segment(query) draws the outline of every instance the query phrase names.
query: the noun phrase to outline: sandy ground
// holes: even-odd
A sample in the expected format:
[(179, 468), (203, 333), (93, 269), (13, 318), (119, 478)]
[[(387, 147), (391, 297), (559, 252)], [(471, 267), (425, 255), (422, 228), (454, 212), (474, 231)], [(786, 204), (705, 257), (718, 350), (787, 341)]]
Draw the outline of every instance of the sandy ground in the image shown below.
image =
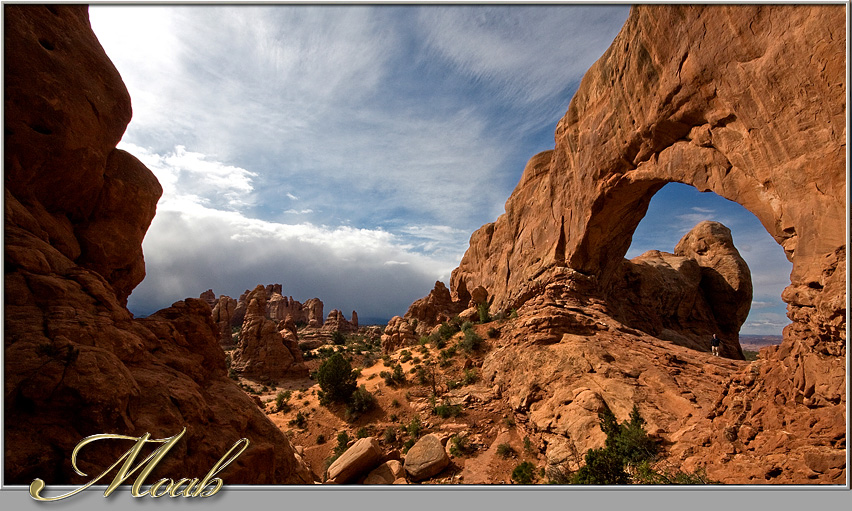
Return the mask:
[[(494, 323), (474, 327), (486, 341), (486, 347), (478, 353), (466, 354), (459, 348), (450, 365), (437, 369), (438, 405), (444, 395), (459, 399), (467, 394), (471, 394), (458, 416), (443, 418), (433, 414), (430, 401), (431, 385), (421, 385), (411, 369), (427, 359), (438, 360), (440, 349), (417, 346), (403, 348), (390, 355), (391, 363), (387, 365), (380, 359), (369, 367), (362, 367), (363, 356), (352, 355), (353, 369), (362, 368), (357, 385), (364, 385), (377, 399), (377, 408), (355, 420), (347, 421), (345, 408), (341, 405), (320, 406), (318, 395), (320, 388), (317, 382), (309, 378), (284, 380), (265, 387), (259, 382), (240, 378), (239, 383), (254, 390), (248, 395), (258, 395), (268, 416), (290, 439), (292, 444), (301, 450), (314, 473), (322, 480), (327, 461), (337, 443), (337, 434), (344, 431), (354, 440), (360, 430), (377, 438), (386, 454), (394, 450), (405, 451), (404, 442), (412, 437), (403, 429), (418, 416), (424, 429), (421, 434), (434, 433), (447, 438), (455, 434), (467, 435), (471, 450), (463, 455), (451, 456), (451, 465), (424, 484), (511, 484), (511, 472), (521, 461), (529, 461), (536, 465), (537, 472), (544, 464), (544, 457), (539, 453), (537, 439), (530, 437), (530, 449), (524, 450), (524, 425), (515, 423), (514, 416), (508, 405), (493, 397), (491, 390), (480, 382), (457, 388), (447, 393), (447, 381), (462, 382), (465, 372), (464, 365), (473, 366), (475, 372), (487, 350), (486, 332)], [(390, 372), (406, 349), (415, 359), (400, 363), (408, 381), (401, 385), (389, 386), (379, 374), (383, 371)], [(276, 411), (276, 395), (286, 390), (291, 392), (288, 411)], [(503, 443), (512, 447), (509, 456), (498, 455), (498, 447)], [(303, 428), (292, 422), (300, 412), (307, 418)], [(306, 362), (310, 371), (317, 370), (321, 361), (314, 358)], [(390, 440), (385, 433), (391, 427), (395, 432), (396, 440)], [(461, 337), (460, 333), (446, 343), (452, 347)]]

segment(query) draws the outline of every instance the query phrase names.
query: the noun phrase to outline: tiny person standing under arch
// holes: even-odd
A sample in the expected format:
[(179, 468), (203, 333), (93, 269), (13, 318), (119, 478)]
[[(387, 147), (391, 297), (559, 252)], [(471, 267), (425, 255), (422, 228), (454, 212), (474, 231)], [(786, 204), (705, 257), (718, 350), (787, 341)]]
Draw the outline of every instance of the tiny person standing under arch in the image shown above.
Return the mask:
[(713, 336), (711, 342), (711, 347), (712, 353), (713, 355), (718, 357), (719, 355), (720, 340), (715, 333)]

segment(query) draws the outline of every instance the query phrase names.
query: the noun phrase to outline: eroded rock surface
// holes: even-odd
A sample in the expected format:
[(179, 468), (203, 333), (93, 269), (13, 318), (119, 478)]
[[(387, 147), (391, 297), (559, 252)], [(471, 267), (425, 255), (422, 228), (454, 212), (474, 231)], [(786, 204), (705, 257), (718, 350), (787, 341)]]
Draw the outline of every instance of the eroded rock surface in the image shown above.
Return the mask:
[(278, 323), (268, 318), (267, 309), (267, 290), (259, 284), (247, 297), (248, 305), (239, 337), (240, 341), (232, 356), (232, 368), (242, 375), (264, 379), (276, 379), (288, 376), (306, 376), (308, 372), (297, 342), (281, 334)]
[[(118, 74), (90, 29), (86, 6), (5, 5), (4, 9), (5, 79), (5, 196), (4, 483), (27, 484), (40, 477), (48, 484), (82, 484), (90, 480), (73, 472), (69, 459), (76, 443), (90, 435), (107, 433), (165, 438), (187, 428), (186, 434), (159, 466), (153, 478), (190, 474), (202, 477), (239, 438), (249, 438), (251, 447), (221, 475), (227, 483), (312, 483), (310, 471), (295, 455), (288, 440), (225, 374), (225, 361), (208, 303), (198, 299), (183, 300), (145, 319), (134, 319), (125, 307), (127, 296), (145, 275), (141, 244), (162, 191), (154, 175), (132, 156), (115, 148), (130, 118), (130, 99)], [(82, 471), (98, 475), (130, 447), (125, 441), (88, 448), (79, 460)]]
[[(845, 429), (840, 425), (845, 416), (846, 295), (845, 148), (845, 11), (839, 6), (729, 6), (643, 5), (635, 7), (614, 43), (586, 74), (566, 113), (555, 129), (555, 149), (532, 156), (501, 217), (473, 233), (469, 248), (451, 279), (452, 302), (469, 304), (479, 286), (487, 290), (493, 312), (517, 309), (519, 317), (502, 328), (497, 351), (490, 353), (483, 368), (542, 434), (550, 434), (554, 460), (565, 458), (565, 439), (596, 447), (593, 404), (602, 399), (621, 421), (636, 402), (654, 434), (673, 442), (668, 454), (685, 470), (705, 465), (711, 478), (730, 483), (777, 483), (842, 482), (845, 477)], [(701, 225), (669, 254), (654, 251), (626, 264), (623, 258), (653, 195), (668, 182), (685, 183), (739, 203), (755, 215), (793, 263), (791, 282), (782, 295), (791, 320), (780, 348), (763, 350), (758, 365), (711, 356), (686, 346), (703, 349), (704, 326), (715, 323), (721, 333), (735, 334), (747, 313), (749, 289), (742, 269), (716, 229)], [(618, 291), (628, 289), (649, 314), (645, 320), (626, 310)], [(731, 343), (724, 355), (737, 358), (740, 349)], [(699, 289), (706, 304), (697, 306)]]
[(615, 317), (631, 327), (639, 329), (656, 337), (698, 350), (710, 351), (710, 339), (716, 333), (722, 341), (720, 353), (727, 358), (744, 359), (739, 343), (739, 329), (748, 316), (752, 298), (752, 286), (749, 268), (734, 246), (729, 229), (717, 222), (703, 221), (687, 233), (676, 246), (674, 255), (658, 251), (649, 251), (629, 261), (623, 261), (613, 277), (605, 294), (608, 307)]
[(436, 281), (434, 288), (427, 296), (414, 302), (409, 308), (404, 317), (409, 324), (415, 324), (415, 330), (418, 335), (427, 335), (433, 327), (448, 320), (457, 315), (465, 309), (467, 305), (453, 301), (449, 290), (443, 282)]

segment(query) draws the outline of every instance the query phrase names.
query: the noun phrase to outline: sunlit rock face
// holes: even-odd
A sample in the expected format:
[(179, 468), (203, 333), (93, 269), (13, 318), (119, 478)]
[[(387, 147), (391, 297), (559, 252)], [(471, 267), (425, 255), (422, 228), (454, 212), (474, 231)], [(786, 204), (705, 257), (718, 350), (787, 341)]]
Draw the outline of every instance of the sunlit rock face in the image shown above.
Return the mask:
[[(451, 301), (466, 305), (479, 285), (487, 290), (492, 311), (517, 311), (519, 317), (504, 324), (482, 371), (537, 429), (549, 436), (548, 455), (556, 459), (569, 439), (584, 449), (601, 442), (593, 420), (598, 399), (609, 404), (621, 421), (635, 402), (658, 435), (673, 443), (668, 454), (687, 470), (706, 465), (712, 479), (738, 483), (843, 482), (845, 478), (845, 260), (845, 92), (845, 12), (842, 6), (684, 6), (646, 5), (635, 7), (613, 44), (586, 74), (566, 113), (556, 126), (554, 149), (532, 156), (501, 217), (472, 234), (469, 248), (451, 279)], [(756, 216), (794, 265), (784, 294), (790, 320), (780, 348), (763, 350), (760, 361), (749, 364), (728, 359), (741, 357), (738, 344), (730, 343), (718, 359), (704, 352), (711, 328), (735, 337), (749, 307), (751, 280), (719, 229), (699, 226), (670, 255), (655, 251), (626, 263), (624, 256), (653, 195), (669, 182), (685, 183), (739, 203)], [(706, 304), (696, 308), (681, 301), (699, 296), (686, 289), (698, 290)]]
[[(288, 440), (226, 374), (224, 355), (208, 301), (187, 298), (144, 319), (135, 319), (126, 308), (127, 297), (145, 275), (141, 244), (163, 190), (152, 173), (131, 155), (115, 148), (131, 117), (130, 99), (119, 75), (91, 31), (86, 6), (5, 5), (4, 9), (5, 79), (5, 200), (4, 477), (6, 484), (27, 484), (40, 477), (49, 485), (89, 482), (71, 469), (70, 457), (75, 445), (86, 436), (105, 433), (166, 438), (188, 428), (185, 435), (160, 464), (151, 480), (161, 477), (203, 477), (237, 440), (248, 437), (252, 445), (222, 476), (227, 483), (309, 483), (313, 479), (306, 465), (296, 456)], [(78, 461), (84, 473), (98, 475), (129, 449), (128, 443), (114, 442), (109, 445), (92, 445)]]
[(730, 230), (720, 223), (704, 221), (697, 225), (685, 235), (676, 246), (673, 254), (657, 251), (650, 251), (621, 264), (610, 280), (605, 291), (606, 301), (613, 316), (627, 324), (659, 338), (698, 350), (709, 351), (712, 335), (717, 334), (722, 342), (720, 349), (721, 355), (729, 358), (744, 359), (739, 343), (739, 330), (749, 314), (753, 291), (749, 268), (734, 245)]
[[(232, 355), (233, 359), (232, 367), (242, 375), (263, 379), (276, 379), (288, 376), (307, 376), (308, 372), (304, 365), (302, 355), (297, 341), (281, 333), (277, 323), (268, 317), (266, 290), (259, 284), (247, 297), (248, 306), (239, 335), (240, 341)], [(282, 296), (276, 293), (272, 296)]]

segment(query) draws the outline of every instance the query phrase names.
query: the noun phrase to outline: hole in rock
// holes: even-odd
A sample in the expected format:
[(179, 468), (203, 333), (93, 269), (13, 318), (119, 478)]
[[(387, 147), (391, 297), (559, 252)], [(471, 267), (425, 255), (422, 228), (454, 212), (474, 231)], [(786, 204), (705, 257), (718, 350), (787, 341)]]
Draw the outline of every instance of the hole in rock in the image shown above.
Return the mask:
[(54, 44), (47, 40), (43, 38), (39, 38), (38, 43), (44, 48), (50, 51), (54, 50), (55, 48)]
[(48, 135), (52, 134), (52, 130), (44, 126), (36, 124), (37, 125), (31, 125), (30, 127), (36, 132), (44, 135)]
[(671, 253), (680, 239), (700, 222), (706, 220), (720, 222), (730, 229), (735, 246), (747, 264), (751, 273), (753, 297), (748, 317), (740, 330), (740, 341), (745, 350), (751, 336), (781, 336), (783, 327), (790, 323), (786, 315), (786, 305), (781, 299), (781, 293), (790, 282), (792, 263), (788, 261), (781, 246), (772, 238), (757, 218), (741, 205), (711, 192), (700, 192), (692, 186), (679, 183), (668, 183), (653, 196), (646, 213), (633, 234), (631, 244), (625, 257), (631, 259), (649, 250), (657, 250)]

